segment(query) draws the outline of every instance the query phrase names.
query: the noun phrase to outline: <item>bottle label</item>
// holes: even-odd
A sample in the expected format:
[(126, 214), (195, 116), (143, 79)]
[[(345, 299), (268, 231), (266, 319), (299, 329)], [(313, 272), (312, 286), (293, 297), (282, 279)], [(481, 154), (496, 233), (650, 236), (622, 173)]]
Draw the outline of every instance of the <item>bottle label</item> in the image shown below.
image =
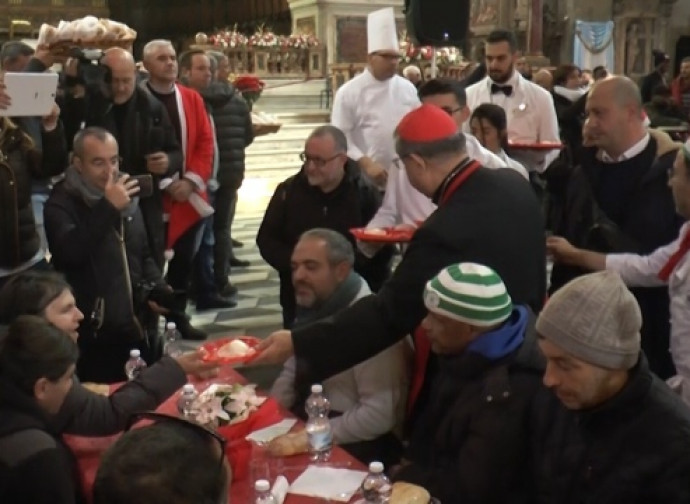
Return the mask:
[(308, 432), (308, 438), (310, 447), (312, 451), (318, 452), (328, 450), (332, 445), (332, 433), (330, 428), (324, 429), (313, 432)]

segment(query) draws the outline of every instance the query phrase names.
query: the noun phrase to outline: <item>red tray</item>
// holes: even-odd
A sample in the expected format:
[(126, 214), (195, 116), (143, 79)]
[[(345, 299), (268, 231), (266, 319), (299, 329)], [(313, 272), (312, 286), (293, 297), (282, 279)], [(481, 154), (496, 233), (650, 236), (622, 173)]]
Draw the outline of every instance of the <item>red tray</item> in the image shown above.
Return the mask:
[(385, 232), (385, 234), (372, 234), (365, 228), (353, 228), (349, 230), (357, 240), (365, 242), (392, 243), (408, 243), (412, 238), (414, 231), (408, 230), (402, 230), (391, 228), (382, 228)]
[(236, 337), (231, 337), (223, 338), (202, 344), (198, 349), (203, 352), (202, 360), (209, 362), (213, 362), (221, 364), (231, 364), (248, 363), (259, 355), (259, 352), (255, 351), (247, 355), (240, 357), (229, 358), (227, 357), (218, 357), (216, 352), (224, 345), (236, 339), (240, 340), (247, 344), (250, 348), (254, 349), (259, 344), (261, 340), (255, 337), (249, 336), (240, 336)]
[(565, 147), (562, 143), (558, 142), (538, 142), (534, 143), (518, 142), (509, 142), (509, 147), (513, 149), (524, 150), (560, 150)]

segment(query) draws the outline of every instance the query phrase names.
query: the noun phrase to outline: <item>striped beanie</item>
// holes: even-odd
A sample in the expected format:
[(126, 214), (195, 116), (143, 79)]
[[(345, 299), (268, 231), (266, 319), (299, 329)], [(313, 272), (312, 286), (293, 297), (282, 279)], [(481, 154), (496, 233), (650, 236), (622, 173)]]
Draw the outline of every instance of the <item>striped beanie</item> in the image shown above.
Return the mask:
[(446, 316), (452, 319), (479, 327), (489, 327), (501, 324), (511, 316), (513, 308), (512, 301), (503, 282), (496, 272), (490, 268), (476, 263), (460, 263), (446, 267), (426, 284), (424, 294), (424, 303), (429, 311)]

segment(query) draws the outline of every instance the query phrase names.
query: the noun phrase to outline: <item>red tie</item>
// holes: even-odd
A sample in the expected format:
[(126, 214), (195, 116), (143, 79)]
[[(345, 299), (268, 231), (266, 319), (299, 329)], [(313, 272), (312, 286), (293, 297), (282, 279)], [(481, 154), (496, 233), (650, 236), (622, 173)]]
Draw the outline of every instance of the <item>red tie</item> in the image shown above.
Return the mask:
[(424, 382), (427, 365), (431, 349), (431, 345), (424, 329), (420, 325), (415, 331), (413, 336), (415, 349), (412, 380), (408, 397), (407, 412), (409, 416), (420, 393)]
[(686, 232), (681, 242), (680, 242), (678, 250), (672, 255), (658, 274), (658, 278), (667, 283), (672, 273), (678, 264), (690, 250), (690, 227)]

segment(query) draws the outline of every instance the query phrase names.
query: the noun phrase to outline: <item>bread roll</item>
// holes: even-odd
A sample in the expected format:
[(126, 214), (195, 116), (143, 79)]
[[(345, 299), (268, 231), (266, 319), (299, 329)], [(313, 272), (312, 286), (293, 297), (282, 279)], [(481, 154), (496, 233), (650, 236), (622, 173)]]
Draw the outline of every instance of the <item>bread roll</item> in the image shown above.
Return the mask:
[(273, 456), (278, 456), (282, 457), (305, 453), (308, 451), (308, 439), (305, 429), (298, 432), (285, 434), (274, 439), (269, 443), (268, 448), (269, 453)]
[(392, 504), (429, 504), (431, 497), (428, 491), (419, 486), (404, 482), (395, 482), (392, 487), (392, 492), (389, 503)]
[(43, 23), (40, 28), (38, 38), (38, 45), (48, 45), (52, 44), (57, 41), (58, 33), (57, 29), (51, 25)]

